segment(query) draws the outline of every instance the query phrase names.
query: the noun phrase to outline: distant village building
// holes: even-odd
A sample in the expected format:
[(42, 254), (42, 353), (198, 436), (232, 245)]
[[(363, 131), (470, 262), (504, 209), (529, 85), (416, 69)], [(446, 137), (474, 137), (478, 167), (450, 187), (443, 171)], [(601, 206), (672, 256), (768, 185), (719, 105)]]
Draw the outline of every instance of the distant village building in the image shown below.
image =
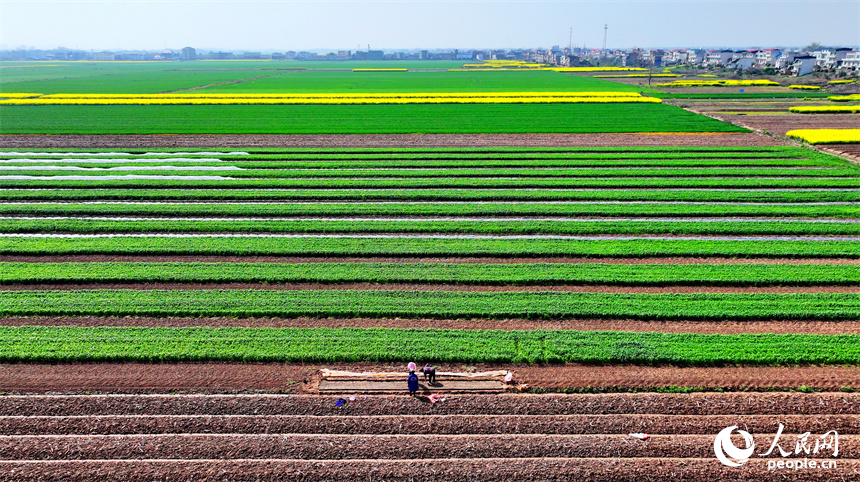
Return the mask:
[(782, 56), (782, 51), (779, 49), (764, 49), (756, 52), (756, 65), (760, 67), (770, 66), (774, 66), (778, 57)]
[(860, 51), (848, 51), (844, 57), (841, 63), (841, 68), (847, 70), (852, 70), (856, 72), (860, 71)]
[(794, 62), (791, 67), (791, 69), (795, 75), (800, 76), (806, 75), (812, 73), (815, 67), (818, 60), (815, 56), (807, 55), (805, 56), (797, 56), (794, 58)]
[(190, 47), (186, 47), (181, 50), (180, 55), (180, 60), (185, 61), (191, 61), (196, 60), (197, 56), (195, 48)]
[(220, 52), (211, 52), (210, 55), (211, 59), (216, 60), (230, 60), (234, 59), (234, 54), (231, 52), (222, 52), (218, 51)]
[(92, 59), (95, 61), (114, 61), (115, 59), (115, 54), (106, 51), (104, 52), (93, 53)]
[(716, 66), (727, 65), (731, 60), (733, 55), (733, 51), (724, 49), (725, 50), (711, 50), (707, 52), (705, 58), (704, 63), (707, 65), (712, 65)]

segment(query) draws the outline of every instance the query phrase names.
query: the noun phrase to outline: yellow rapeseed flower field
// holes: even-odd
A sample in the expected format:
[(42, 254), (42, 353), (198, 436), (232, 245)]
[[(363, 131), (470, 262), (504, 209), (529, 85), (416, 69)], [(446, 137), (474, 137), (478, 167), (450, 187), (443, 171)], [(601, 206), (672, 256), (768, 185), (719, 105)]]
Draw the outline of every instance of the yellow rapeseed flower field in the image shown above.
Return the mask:
[(860, 129), (801, 129), (786, 132), (786, 136), (797, 138), (812, 144), (845, 143), (860, 143)]
[(860, 113), (860, 105), (851, 105), (849, 106), (800, 106), (790, 107), (788, 111), (803, 114), (845, 114)]
[(704, 80), (680, 80), (667, 83), (656, 84), (657, 86), (676, 87), (709, 87), (732, 86), (778, 86), (779, 83), (767, 80), (716, 80), (712, 81)]
[(853, 101), (860, 101), (860, 94), (848, 94), (850, 95), (833, 96), (829, 96), (828, 99), (834, 101), (840, 102)]

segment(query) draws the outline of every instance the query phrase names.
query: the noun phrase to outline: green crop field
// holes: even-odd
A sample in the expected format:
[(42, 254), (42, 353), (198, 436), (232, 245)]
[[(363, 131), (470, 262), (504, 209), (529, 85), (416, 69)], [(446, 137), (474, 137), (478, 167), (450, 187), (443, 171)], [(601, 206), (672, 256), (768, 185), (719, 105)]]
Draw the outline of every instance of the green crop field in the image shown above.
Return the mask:
[[(290, 320), (338, 319), (347, 327), (350, 319), (486, 320), (544, 320), (575, 328), (577, 320), (690, 323), (719, 330), (726, 322), (782, 325), (853, 322), (860, 317), (860, 169), (844, 159), (796, 147), (674, 148), (440, 148), (171, 149), (0, 150), (0, 317), (29, 320), (125, 317), (158, 321), (174, 317), (277, 319), (289, 326)], [(0, 357), (9, 362), (204, 361), (402, 361), (405, 355), (462, 363), (550, 362), (721, 365), (855, 364), (859, 345), (855, 335), (783, 334), (723, 335), (557, 331), (390, 330), (255, 328), (251, 319), (247, 329), (167, 328), (0, 327)], [(620, 114), (665, 105), (556, 106), (562, 108), (618, 108)], [(437, 336), (446, 340), (429, 348), (403, 349), (401, 345)]]
[(544, 292), (526, 293), (501, 293), (432, 291), (280, 290), (120, 290), (0, 291), (0, 316), (221, 316), (244, 317), (422, 317), (454, 319), (488, 318), (493, 319), (569, 319), (586, 318), (669, 320), (804, 320), (810, 319), (847, 320), (860, 317), (860, 297), (853, 293), (737, 294), (628, 294)]
[(152, 189), (134, 185), (114, 183), (107, 187), (108, 181), (90, 182), (91, 189), (85, 188), (86, 183), (63, 184), (53, 189), (39, 189), (42, 184), (31, 182), (3, 186), (3, 180), (0, 184), (0, 199), (10, 202), (33, 201), (131, 201), (148, 202), (171, 201), (408, 201), (446, 201), (451, 202), (474, 201), (529, 201), (577, 202), (612, 201), (665, 202), (768, 203), (809, 203), (822, 202), (853, 203), (860, 202), (860, 191), (853, 189), (828, 189), (828, 184), (817, 188), (798, 187), (783, 189), (771, 189), (754, 185), (733, 189), (689, 189), (686, 184), (676, 190), (643, 188), (632, 190), (605, 188), (533, 190), (503, 189), (430, 189), (410, 190), (387, 187), (383, 189), (320, 189), (314, 190), (234, 188), (208, 189), (185, 182), (187, 189), (181, 189), (179, 185), (166, 186), (161, 190), (155, 182)]
[(667, 105), (657, 104), (408, 104), (404, 105), (44, 105), (0, 106), (0, 134), (309, 134), (440, 133), (554, 133), (691, 132), (747, 132), (745, 129)]
[(617, 239), (591, 240), (563, 239), (475, 239), (355, 237), (248, 237), (145, 237), (132, 235), (128, 237), (0, 237), (0, 255), (158, 255), (317, 256), (321, 257), (336, 256), (366, 257), (383, 256), (422, 258), (440, 256), (500, 257), (504, 258), (560, 256), (593, 258), (608, 257), (618, 258), (665, 257), (797, 258), (825, 259), (830, 258), (860, 258), (860, 243), (849, 240), (764, 240)]
[(357, 362), (362, 361), (399, 362), (405, 359), (431, 360), (446, 363), (573, 362), (595, 364), (623, 363), (652, 365), (659, 364), (706, 366), (733, 364), (771, 365), (820, 364), (851, 364), (860, 356), (860, 338), (856, 335), (714, 335), (561, 331), (538, 330), (534, 331), (408, 330), (374, 329), (166, 328), (0, 327), (0, 361), (56, 363), (69, 362), (179, 362), (226, 361), (251, 362)]
[(603, 284), (634, 286), (692, 285), (726, 286), (821, 285), (860, 285), (860, 270), (855, 266), (810, 264), (794, 265), (708, 265), (650, 264), (636, 265), (585, 263), (468, 264), (452, 263), (171, 263), (4, 263), (0, 262), (0, 284), (81, 283), (157, 283), (175, 282), (190, 283), (224, 283), (233, 282), (266, 283), (429, 283), (478, 285), (501, 285)]
[(363, 233), (386, 234), (398, 233), (403, 234), (556, 235), (582, 236), (587, 235), (735, 235), (860, 236), (860, 222), (847, 222), (797, 221), (781, 219), (773, 221), (748, 220), (734, 221), (708, 221), (686, 220), (673, 221), (647, 220), (532, 220), (520, 221), (510, 220), (496, 221), (407, 219), (403, 220), (322, 220), (166, 219), (139, 220), (91, 219), (6, 219), (0, 229), (0, 233), (63, 233), (86, 234), (117, 233), (233, 233), (340, 234)]
[(227, 203), (114, 204), (109, 203), (76, 204), (58, 203), (0, 204), (0, 215), (59, 216), (145, 216), (174, 217), (210, 217), (216, 220), (220, 217), (245, 217), (256, 218), (301, 216), (318, 217), (363, 216), (435, 216), (454, 217), (477, 216), (510, 216), (573, 217), (580, 216), (639, 217), (668, 216), (677, 217), (722, 216), (745, 217), (852, 218), (860, 218), (860, 204), (805, 204), (795, 205), (773, 204), (665, 204), (652, 201), (648, 205), (607, 203), (471, 203), (462, 201), (455, 203), (289, 203), (285, 204)]

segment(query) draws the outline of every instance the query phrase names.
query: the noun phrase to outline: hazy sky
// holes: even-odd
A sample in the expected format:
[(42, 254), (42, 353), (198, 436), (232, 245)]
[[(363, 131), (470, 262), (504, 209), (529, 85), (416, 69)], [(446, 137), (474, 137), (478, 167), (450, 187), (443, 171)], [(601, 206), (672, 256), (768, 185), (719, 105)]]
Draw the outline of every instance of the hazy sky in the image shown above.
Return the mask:
[(116, 49), (173, 49), (191, 46), (199, 49), (252, 50), (299, 50), (322, 49), (342, 50), (371, 49), (499, 48), (567, 46), (572, 26), (574, 46), (602, 47), (605, 23), (609, 25), (607, 47), (746, 47), (803, 46), (812, 42), (849, 47), (860, 47), (860, 0), (838, 0), (608, 1), (313, 1), (150, 1), (0, 0), (0, 49), (27, 47), (48, 49), (60, 46), (87, 50)]

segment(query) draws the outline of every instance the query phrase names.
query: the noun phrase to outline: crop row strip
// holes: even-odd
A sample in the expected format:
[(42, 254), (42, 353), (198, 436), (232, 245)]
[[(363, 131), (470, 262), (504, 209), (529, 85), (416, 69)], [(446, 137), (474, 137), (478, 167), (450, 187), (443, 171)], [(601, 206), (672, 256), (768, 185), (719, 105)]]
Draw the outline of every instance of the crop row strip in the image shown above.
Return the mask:
[(621, 363), (651, 365), (711, 366), (729, 364), (766, 365), (827, 364), (855, 365), (860, 355), (860, 335), (798, 335), (764, 334), (721, 335), (568, 331), (558, 330), (512, 331), (488, 330), (442, 330), (290, 328), (160, 328), (0, 327), (0, 361), (6, 363), (27, 362), (50, 363), (88, 362), (192, 362), (215, 361), (266, 362), (399, 362), (405, 359), (432, 360), (447, 363), (555, 363), (559, 362), (597, 364)]
[(0, 237), (0, 254), (5, 255), (217, 255), (240, 256), (346, 256), (369, 257), (378, 256), (413, 257), (462, 256), (489, 257), (540, 257), (557, 256), (580, 257), (740, 257), (797, 258), (860, 258), (860, 243), (849, 241), (804, 241), (761, 240), (751, 241), (643, 239), (572, 240), (568, 239), (476, 239), (353, 237), (326, 238), (318, 237), (275, 238), (267, 237), (210, 237), (206, 236), (177, 238), (153, 236), (141, 237), (84, 237), (42, 238)]
[(94, 176), (136, 174), (154, 176), (207, 176), (215, 174), (235, 179), (249, 178), (254, 179), (289, 179), (342, 178), (348, 180), (354, 178), (394, 178), (398, 179), (421, 178), (489, 178), (495, 177), (592, 179), (597, 178), (707, 178), (712, 177), (753, 179), (762, 177), (803, 178), (825, 177), (830, 178), (860, 178), (860, 169), (852, 168), (817, 167), (797, 168), (562, 168), (465, 168), (443, 169), (422, 168), (414, 169), (407, 168), (395, 169), (298, 169), (286, 168), (264, 169), (248, 169), (231, 166), (213, 166), (208, 169), (195, 166), (183, 166), (167, 169), (162, 166), (145, 167), (139, 166), (128, 167), (94, 168), (47, 166), (37, 169), (30, 165), (25, 168), (0, 166), (0, 179), (12, 176), (38, 176), (48, 178), (52, 176)]
[(141, 220), (69, 219), (39, 219), (7, 218), (0, 226), (0, 233), (242, 233), (448, 233), (505, 235), (522, 234), (586, 235), (591, 234), (623, 235), (642, 234), (750, 235), (860, 235), (860, 223), (797, 221), (776, 220), (772, 221), (698, 221), (681, 219), (674, 221), (644, 220), (574, 220), (562, 222), (555, 220), (514, 221), (374, 220), (275, 220), (271, 219), (249, 220), (181, 220), (175, 219)]
[(568, 159), (562, 158), (542, 159), (482, 159), (465, 158), (461, 159), (434, 158), (420, 159), (347, 159), (340, 160), (308, 159), (246, 160), (178, 158), (148, 159), (114, 159), (44, 158), (0, 159), (0, 168), (5, 170), (26, 167), (45, 169), (51, 166), (67, 169), (71, 167), (94, 169), (117, 169), (121, 168), (150, 169), (177, 164), (189, 169), (193, 166), (252, 169), (343, 169), (444, 168), (512, 168), (523, 167), (546, 168), (745, 168), (826, 168), (831, 167), (846, 168), (846, 162), (833, 159), (779, 158), (730, 158), (721, 158), (655, 159), (624, 158), (612, 159)]
[(73, 176), (69, 179), (58, 176), (33, 179), (16, 179), (10, 176), (0, 176), (0, 190), (36, 188), (51, 189), (169, 189), (173, 188), (190, 189), (439, 189), (448, 188), (481, 189), (491, 188), (500, 189), (582, 189), (591, 188), (614, 189), (649, 188), (677, 189), (706, 188), (740, 189), (747, 188), (769, 189), (784, 188), (817, 188), (821, 189), (860, 188), (860, 178), (852, 177), (790, 178), (629, 178), (574, 178), (564, 179), (542, 178), (452, 178), (448, 177), (387, 179), (387, 178), (333, 179), (230, 179), (226, 176), (216, 176), (215, 180), (208, 177), (218, 173), (210, 173), (204, 179), (176, 178), (172, 175), (147, 177), (123, 173), (83, 179)]
[(318, 190), (233, 188), (214, 189), (202, 187), (198, 189), (181, 189), (172, 184), (162, 189), (151, 189), (144, 187), (132, 189), (98, 188), (14, 189), (0, 189), (0, 200), (8, 202), (31, 201), (57, 201), (72, 202), (95, 201), (195, 201), (364, 201), (401, 201), (405, 202), (436, 201), (462, 202), (471, 201), (537, 202), (542, 201), (606, 201), (693, 202), (700, 201), (729, 203), (752, 202), (786, 203), (795, 202), (860, 202), (860, 189), (797, 188), (740, 190), (683, 188), (679, 189), (599, 189), (595, 188), (539, 190), (518, 189), (395, 189), (324, 189)]
[(48, 263), (22, 263), (0, 262), (0, 284), (155, 282), (183, 282), (324, 283), (430, 283), (496, 285), (592, 284), (645, 286), (678, 285), (753, 286), (788, 285), (839, 285), (860, 286), (860, 270), (857, 266), (812, 264), (796, 265), (734, 265), (644, 264), (638, 265), (583, 263), (487, 264), (437, 263), (210, 263)]
[(327, 217), (350, 216), (521, 216), (588, 216), (645, 217), (666, 216), (685, 217), (708, 216), (741, 216), (845, 218), (860, 218), (860, 205), (849, 204), (839, 205), (730, 204), (588, 203), (441, 203), (293, 203), (249, 204), (203, 203), (123, 204), (103, 203), (81, 204), (46, 203), (36, 204), (0, 204), (0, 216), (26, 215), (31, 216), (91, 216), (226, 217), (308, 216)]

